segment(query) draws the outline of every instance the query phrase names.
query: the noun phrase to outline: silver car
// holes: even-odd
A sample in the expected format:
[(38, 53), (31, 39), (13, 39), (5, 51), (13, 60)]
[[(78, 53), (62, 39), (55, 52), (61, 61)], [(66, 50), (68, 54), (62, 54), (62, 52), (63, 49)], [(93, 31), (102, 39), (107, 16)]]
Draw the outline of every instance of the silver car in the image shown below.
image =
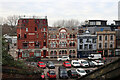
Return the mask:
[(47, 63), (47, 67), (50, 69), (54, 69), (55, 67), (55, 66), (52, 61), (48, 61)]

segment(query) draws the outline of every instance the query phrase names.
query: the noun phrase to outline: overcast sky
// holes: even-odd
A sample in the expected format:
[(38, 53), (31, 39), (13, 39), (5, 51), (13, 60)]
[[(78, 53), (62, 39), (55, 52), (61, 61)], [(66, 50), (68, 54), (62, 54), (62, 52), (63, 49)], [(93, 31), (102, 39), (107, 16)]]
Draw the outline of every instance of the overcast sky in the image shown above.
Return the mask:
[(77, 20), (82, 21), (92, 19), (97, 19), (108, 20), (108, 22), (111, 22), (113, 20), (117, 20), (118, 18), (118, 1), (120, 0), (0, 0), (0, 17), (6, 17), (12, 15), (23, 15), (34, 16), (32, 15), (39, 16), (47, 16), (48, 20), (48, 24), (51, 25), (52, 25), (55, 21), (63, 19), (67, 20), (68, 19), (79, 19)]

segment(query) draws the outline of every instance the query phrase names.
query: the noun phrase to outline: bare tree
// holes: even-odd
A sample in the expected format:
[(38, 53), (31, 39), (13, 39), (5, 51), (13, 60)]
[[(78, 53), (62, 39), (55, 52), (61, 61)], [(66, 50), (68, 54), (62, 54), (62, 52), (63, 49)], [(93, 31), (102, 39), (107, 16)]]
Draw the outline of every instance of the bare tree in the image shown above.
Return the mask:
[(61, 26), (68, 27), (73, 27), (81, 25), (79, 24), (81, 23), (77, 20), (73, 19), (69, 20), (59, 20), (53, 23), (53, 26), (56, 27), (63, 27)]
[(7, 21), (8, 25), (12, 26), (16, 26), (17, 24), (17, 23), (19, 16), (15, 15), (11, 16), (9, 16), (7, 17)]
[(7, 23), (7, 22), (6, 18), (2, 17), (0, 17), (0, 25), (8, 24)]

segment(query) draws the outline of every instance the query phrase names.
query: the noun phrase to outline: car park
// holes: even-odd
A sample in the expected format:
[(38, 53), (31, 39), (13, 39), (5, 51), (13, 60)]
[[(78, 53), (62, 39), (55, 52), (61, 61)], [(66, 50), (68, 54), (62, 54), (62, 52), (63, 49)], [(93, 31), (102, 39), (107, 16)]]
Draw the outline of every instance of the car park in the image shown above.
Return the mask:
[(78, 74), (75, 69), (70, 69), (72, 70), (67, 71), (69, 77), (72, 78), (78, 78)]
[(48, 61), (46, 65), (49, 69), (54, 69), (55, 67), (55, 66), (52, 61)]
[(80, 65), (79, 61), (75, 60), (72, 60), (71, 63), (72, 66), (75, 67), (80, 67)]
[(61, 57), (60, 57), (56, 60), (61, 61), (67, 61), (71, 59), (67, 56), (63, 56)]
[(79, 75), (79, 76), (83, 76), (87, 74), (85, 70), (81, 68), (77, 68), (76, 71)]
[(56, 79), (56, 75), (55, 71), (51, 70), (50, 69), (47, 73), (47, 77), (50, 79)]
[(105, 64), (100, 60), (95, 60), (93, 61), (92, 61), (95, 65), (96, 66), (101, 66)]
[(59, 76), (60, 80), (61, 78), (66, 79), (68, 78), (68, 76), (66, 68), (64, 66), (60, 66), (58, 69)]
[(63, 66), (67, 68), (71, 68), (71, 65), (69, 61), (64, 61), (63, 64)]
[(88, 61), (83, 59), (79, 60), (78, 60), (80, 64), (81, 67), (89, 67)]
[(46, 66), (44, 62), (40, 61), (39, 61), (37, 65), (39, 67), (44, 69), (45, 67), (46, 69)]

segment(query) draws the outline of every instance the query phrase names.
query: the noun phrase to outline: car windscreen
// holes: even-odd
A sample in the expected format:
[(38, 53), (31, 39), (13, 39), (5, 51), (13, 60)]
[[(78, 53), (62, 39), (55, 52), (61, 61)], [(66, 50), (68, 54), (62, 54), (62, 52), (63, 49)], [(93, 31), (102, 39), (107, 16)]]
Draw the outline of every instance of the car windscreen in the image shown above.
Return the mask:
[(100, 63), (103, 62), (99, 60), (95, 61)]
[(71, 64), (69, 63), (64, 63), (67, 64)]
[(82, 61), (81, 63), (87, 64), (87, 61)]
[(55, 72), (51, 72), (50, 75), (55, 75)]
[(66, 58), (68, 57), (64, 57), (62, 58)]
[(67, 71), (63, 70), (61, 71), (60, 72), (60, 73), (65, 74), (67, 74)]
[(40, 65), (44, 65), (44, 63), (39, 63)]
[(86, 73), (85, 72), (84, 70), (78, 70), (78, 72), (82, 73)]
[(75, 71), (73, 71), (72, 74), (77, 74), (77, 72)]
[(73, 64), (79, 64), (79, 62), (73, 62)]
[(85, 73), (85, 71), (84, 70), (80, 70), (81, 73)]

